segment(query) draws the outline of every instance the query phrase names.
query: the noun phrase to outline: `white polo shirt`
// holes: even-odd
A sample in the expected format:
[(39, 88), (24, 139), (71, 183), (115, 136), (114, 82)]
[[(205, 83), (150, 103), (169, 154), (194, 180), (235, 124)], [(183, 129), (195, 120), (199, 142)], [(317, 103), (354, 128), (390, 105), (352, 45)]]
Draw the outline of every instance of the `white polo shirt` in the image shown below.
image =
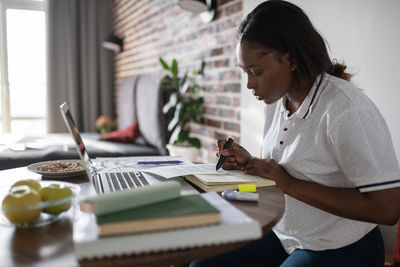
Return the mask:
[[(384, 119), (372, 101), (356, 87), (348, 82), (327, 74), (317, 77), (314, 85), (298, 110), (289, 117), (285, 105), (286, 101), (285, 97), (273, 104), (266, 105), (265, 112), (266, 117), (264, 131), (263, 158), (273, 158), (295, 178), (318, 183), (326, 186), (335, 187), (357, 188), (360, 192), (364, 192), (400, 186), (400, 172), (389, 131)], [(322, 250), (339, 248), (356, 242), (377, 225), (340, 217), (310, 206), (285, 194), (285, 209), (283, 217), (273, 229), (286, 251), (290, 254), (296, 249)]]

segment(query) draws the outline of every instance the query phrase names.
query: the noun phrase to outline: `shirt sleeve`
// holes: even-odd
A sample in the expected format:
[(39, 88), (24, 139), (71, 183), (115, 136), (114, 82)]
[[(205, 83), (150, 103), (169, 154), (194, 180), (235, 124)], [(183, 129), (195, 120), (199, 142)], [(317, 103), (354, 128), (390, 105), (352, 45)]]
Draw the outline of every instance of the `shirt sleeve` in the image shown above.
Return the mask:
[(385, 121), (377, 109), (368, 109), (347, 111), (340, 115), (330, 128), (329, 135), (337, 161), (344, 174), (354, 185), (360, 192), (365, 192), (395, 187), (400, 186), (400, 172), (391, 137)]

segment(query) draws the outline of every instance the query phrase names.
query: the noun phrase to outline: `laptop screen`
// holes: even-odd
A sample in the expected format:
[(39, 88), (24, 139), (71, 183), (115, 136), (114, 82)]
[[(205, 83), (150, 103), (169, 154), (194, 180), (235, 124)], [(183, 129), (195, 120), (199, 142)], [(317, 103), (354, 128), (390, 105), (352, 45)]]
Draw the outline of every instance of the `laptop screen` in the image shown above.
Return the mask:
[[(80, 157), (85, 163), (86, 167), (89, 172), (92, 172), (94, 169), (90, 161), (89, 155), (84, 144), (78, 129), (71, 114), (69, 106), (66, 101), (64, 103), (60, 105), (60, 109), (67, 127), (73, 138), (75, 142), (78, 153)], [(92, 173), (88, 173), (89, 176)]]

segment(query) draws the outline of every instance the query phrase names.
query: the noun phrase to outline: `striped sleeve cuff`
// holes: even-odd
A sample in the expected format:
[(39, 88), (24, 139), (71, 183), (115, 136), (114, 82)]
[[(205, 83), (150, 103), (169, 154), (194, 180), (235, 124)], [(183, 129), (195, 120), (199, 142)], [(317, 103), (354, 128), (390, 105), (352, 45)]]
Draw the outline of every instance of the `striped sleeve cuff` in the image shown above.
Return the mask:
[(393, 180), (384, 182), (369, 184), (356, 187), (360, 192), (366, 192), (380, 190), (397, 187), (400, 187), (400, 179), (396, 180)]

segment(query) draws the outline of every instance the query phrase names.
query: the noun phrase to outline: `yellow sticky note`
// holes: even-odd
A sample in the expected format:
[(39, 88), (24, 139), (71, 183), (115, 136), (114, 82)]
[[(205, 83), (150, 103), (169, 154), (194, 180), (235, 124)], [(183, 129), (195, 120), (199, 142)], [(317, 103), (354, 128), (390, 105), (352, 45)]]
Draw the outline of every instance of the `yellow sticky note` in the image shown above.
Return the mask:
[(240, 184), (239, 186), (238, 184), (239, 192), (256, 192), (256, 185), (252, 184)]

